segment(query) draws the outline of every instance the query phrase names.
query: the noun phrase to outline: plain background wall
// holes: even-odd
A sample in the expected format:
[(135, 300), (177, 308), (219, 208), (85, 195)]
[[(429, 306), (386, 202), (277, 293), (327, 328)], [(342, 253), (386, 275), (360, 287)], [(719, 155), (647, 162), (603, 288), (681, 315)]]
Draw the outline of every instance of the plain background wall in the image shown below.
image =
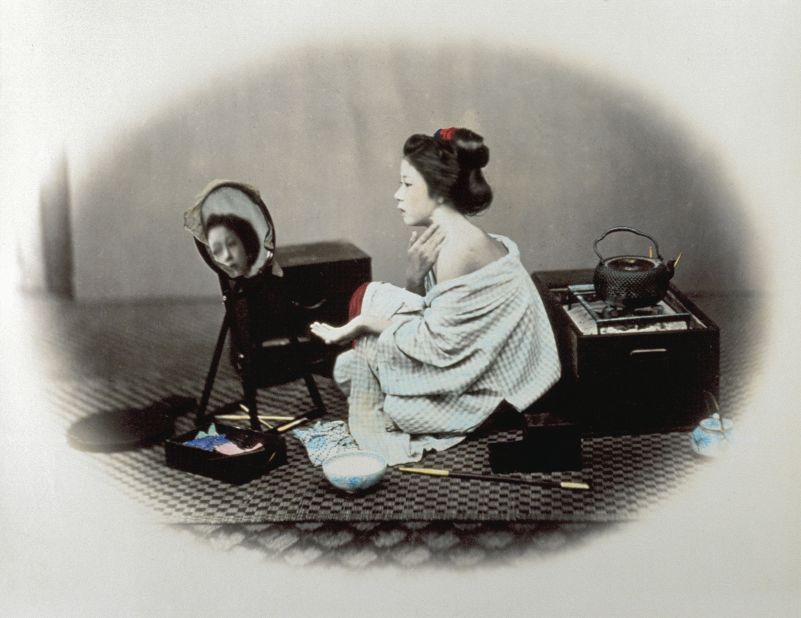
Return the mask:
[[(748, 265), (753, 260), (751, 238), (741, 205), (730, 191), (714, 156), (701, 140), (691, 140), (683, 126), (637, 89), (536, 54), (479, 44), (437, 45), (421, 49), (395, 42), (388, 44), (326, 44), (294, 48), (279, 57), (212, 75), (205, 83), (143, 117), (138, 128), (113, 136), (83, 171), (86, 181), (74, 185), (72, 197), (76, 295), (80, 299), (213, 295), (217, 281), (197, 256), (189, 234), (182, 229), (182, 211), (193, 203), (193, 196), (214, 177), (244, 180), (260, 189), (275, 221), (279, 244), (345, 238), (372, 255), (375, 279), (403, 283), (405, 245), (410, 231), (402, 223), (394, 201), (402, 143), (413, 132), (431, 133), (440, 126), (470, 126), (484, 135), (492, 155), (485, 172), (497, 198), (478, 223), (487, 230), (509, 235), (519, 243), (528, 270), (594, 267), (593, 240), (615, 225), (631, 225), (655, 236), (666, 260), (684, 252), (676, 281), (684, 289), (720, 292), (755, 288)], [(645, 252), (648, 242), (618, 233), (600, 245), (606, 256), (624, 251)]]

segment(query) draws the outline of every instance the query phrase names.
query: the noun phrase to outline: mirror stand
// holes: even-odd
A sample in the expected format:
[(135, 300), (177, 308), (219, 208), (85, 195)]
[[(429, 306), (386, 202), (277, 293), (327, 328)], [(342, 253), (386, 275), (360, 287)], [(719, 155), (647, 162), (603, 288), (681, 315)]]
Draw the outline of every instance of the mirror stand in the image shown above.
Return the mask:
[[(252, 430), (262, 432), (257, 402), (257, 389), (285, 383), (299, 378), (303, 378), (314, 408), (296, 418), (312, 419), (324, 415), (326, 409), (308, 363), (304, 357), (296, 334), (296, 329), (289, 325), (287, 343), (281, 346), (280, 365), (285, 371), (271, 372), (271, 367), (260, 360), (261, 338), (253, 332), (254, 309), (264, 308), (265, 298), (269, 298), (271, 307), (276, 317), (289, 321), (292, 310), (283, 291), (283, 283), (280, 277), (268, 274), (259, 278), (259, 285), (247, 280), (231, 280), (223, 275), (219, 275), (225, 309), (225, 313), (218, 336), (197, 413), (198, 426), (206, 424), (212, 416), (243, 410), (247, 412)], [(207, 409), (226, 340), (231, 334), (232, 358), (239, 375), (243, 390), (243, 399), (222, 406), (207, 414)], [(273, 361), (272, 369), (278, 365)]]

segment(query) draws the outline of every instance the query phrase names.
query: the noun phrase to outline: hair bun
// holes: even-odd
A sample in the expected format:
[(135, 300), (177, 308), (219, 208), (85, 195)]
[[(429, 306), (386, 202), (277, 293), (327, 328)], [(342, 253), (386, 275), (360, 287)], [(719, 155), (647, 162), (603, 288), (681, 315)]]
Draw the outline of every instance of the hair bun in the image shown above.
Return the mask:
[(489, 150), (484, 144), (483, 138), (469, 129), (451, 127), (437, 130), (433, 136), (416, 134), (409, 137), (404, 144), (403, 151), (405, 159), (424, 177), (431, 198), (441, 198), (463, 215), (474, 215), (486, 209), (492, 202), (492, 191), (481, 170), (489, 162)]
[(483, 141), (483, 137), (468, 129), (461, 128), (456, 130), (452, 142), (455, 149), (460, 167), (467, 169), (480, 169), (486, 166), (489, 161), (489, 150)]

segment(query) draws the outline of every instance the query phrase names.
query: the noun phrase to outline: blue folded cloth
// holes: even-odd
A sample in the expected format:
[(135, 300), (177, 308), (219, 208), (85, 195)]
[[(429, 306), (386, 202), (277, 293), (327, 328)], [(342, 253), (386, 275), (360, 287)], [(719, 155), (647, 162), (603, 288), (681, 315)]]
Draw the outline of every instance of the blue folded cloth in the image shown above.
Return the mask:
[(224, 434), (219, 434), (215, 435), (209, 435), (184, 442), (183, 445), (198, 448), (207, 451), (213, 451), (216, 447), (230, 442)]
[(348, 430), (347, 424), (343, 421), (317, 421), (314, 425), (293, 429), (291, 434), (302, 442), (312, 463), (317, 466), (321, 465), (330, 457), (337, 454), (358, 450), (358, 446)]
[(208, 451), (214, 451), (215, 447), (230, 443), (225, 434), (218, 434), (215, 424), (211, 423), (207, 432), (199, 431), (194, 439), (184, 442), (183, 445)]

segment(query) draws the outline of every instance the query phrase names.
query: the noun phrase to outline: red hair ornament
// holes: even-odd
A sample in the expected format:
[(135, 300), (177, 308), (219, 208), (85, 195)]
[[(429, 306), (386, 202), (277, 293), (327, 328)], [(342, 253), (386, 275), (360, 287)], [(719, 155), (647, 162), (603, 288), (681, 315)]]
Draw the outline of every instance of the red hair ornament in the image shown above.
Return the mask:
[(451, 127), (449, 128), (444, 128), (438, 129), (434, 135), (434, 138), (443, 141), (450, 141), (454, 138), (457, 127)]

